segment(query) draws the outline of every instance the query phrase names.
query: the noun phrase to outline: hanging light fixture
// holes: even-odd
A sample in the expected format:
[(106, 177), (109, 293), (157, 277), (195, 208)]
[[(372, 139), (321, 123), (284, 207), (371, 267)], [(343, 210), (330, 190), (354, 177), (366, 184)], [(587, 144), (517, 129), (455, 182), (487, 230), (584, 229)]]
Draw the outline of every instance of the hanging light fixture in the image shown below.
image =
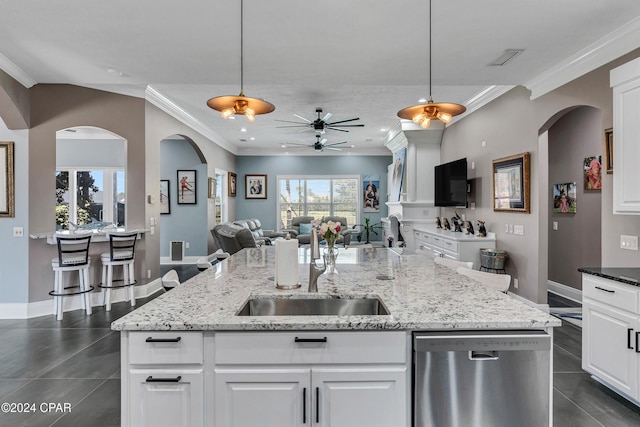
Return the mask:
[(432, 74), (431, 69), (432, 43), (431, 39), (432, 27), (432, 15), (431, 0), (429, 2), (429, 98), (426, 104), (422, 104), (402, 109), (397, 114), (399, 118), (411, 120), (415, 123), (419, 124), (421, 128), (429, 128), (432, 119), (437, 119), (446, 124), (455, 116), (463, 113), (467, 110), (464, 106), (452, 103), (434, 103), (431, 93), (431, 89), (432, 85), (431, 80)]
[(243, 27), (243, 0), (240, 1), (240, 11), (241, 51), (240, 66), (241, 88), (239, 96), (228, 95), (215, 97), (208, 100), (207, 105), (213, 109), (221, 112), (222, 117), (226, 119), (233, 115), (240, 114), (244, 115), (248, 121), (253, 122), (257, 114), (266, 114), (275, 110), (275, 106), (268, 102), (257, 98), (245, 97), (243, 90), (243, 38), (244, 34)]

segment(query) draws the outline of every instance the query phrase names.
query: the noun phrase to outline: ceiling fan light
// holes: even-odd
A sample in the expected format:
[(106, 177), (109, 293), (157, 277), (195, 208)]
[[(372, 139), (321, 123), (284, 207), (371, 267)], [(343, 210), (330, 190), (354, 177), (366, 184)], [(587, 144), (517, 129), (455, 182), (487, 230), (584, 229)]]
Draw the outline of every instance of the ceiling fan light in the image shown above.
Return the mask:
[(420, 123), (420, 127), (424, 129), (425, 129), (429, 127), (431, 122), (431, 119), (427, 117), (425, 117)]
[(230, 107), (221, 111), (221, 114), (222, 118), (227, 119), (232, 116), (236, 113), (236, 111), (234, 107)]
[(445, 123), (447, 123), (452, 119), (452, 115), (448, 113), (444, 112), (438, 111), (436, 115), (436, 117), (440, 120)]
[(419, 123), (425, 119), (426, 117), (425, 113), (424, 112), (420, 112), (412, 117), (412, 121), (415, 123)]
[(245, 108), (245, 112), (244, 114), (246, 118), (249, 122), (251, 122), (255, 121), (255, 112), (252, 108), (248, 107)]

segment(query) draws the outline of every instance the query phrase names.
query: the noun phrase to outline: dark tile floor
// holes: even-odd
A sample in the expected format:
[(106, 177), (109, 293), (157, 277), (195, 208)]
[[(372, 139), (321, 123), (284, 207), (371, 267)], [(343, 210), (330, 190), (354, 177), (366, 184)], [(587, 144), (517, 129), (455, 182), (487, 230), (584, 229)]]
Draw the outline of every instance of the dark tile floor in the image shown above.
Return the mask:
[[(120, 375), (119, 334), (108, 329), (111, 322), (132, 310), (127, 302), (114, 304), (110, 313), (97, 306), (93, 315), (87, 316), (80, 310), (65, 313), (64, 320), (59, 323), (51, 316), (22, 320), (0, 320), (0, 403), (7, 402), (35, 404), (35, 412), (7, 414), (0, 412), (0, 426), (86, 426), (99, 427), (120, 425)], [(562, 327), (555, 329), (554, 362), (554, 426), (559, 427), (621, 427), (640, 426), (640, 409), (603, 387), (581, 369), (581, 328), (563, 321)], [(175, 267), (182, 281), (198, 273), (194, 266), (165, 266), (163, 272)], [(68, 403), (72, 407), (69, 412), (41, 411), (41, 403)], [(572, 305), (570, 301), (557, 300), (550, 296), (550, 303)], [(145, 300), (138, 300), (138, 306), (161, 294), (161, 292)]]

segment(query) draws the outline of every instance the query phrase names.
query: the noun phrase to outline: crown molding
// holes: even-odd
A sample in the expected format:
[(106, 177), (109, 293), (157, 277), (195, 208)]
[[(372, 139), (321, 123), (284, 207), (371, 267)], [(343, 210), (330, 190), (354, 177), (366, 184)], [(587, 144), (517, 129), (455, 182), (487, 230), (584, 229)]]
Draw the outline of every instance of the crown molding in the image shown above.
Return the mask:
[(21, 84), (27, 88), (29, 88), (39, 83), (17, 66), (10, 60), (0, 53), (0, 68), (10, 76), (16, 80)]
[(467, 107), (465, 113), (453, 118), (448, 125), (450, 125), (467, 116), (508, 92), (516, 86), (513, 85), (491, 85), (493, 86), (488, 86), (473, 97), (468, 100), (463, 104)]
[(194, 117), (162, 93), (149, 84), (145, 90), (145, 99), (180, 122), (196, 131), (217, 145), (237, 156), (237, 148), (226, 142), (223, 137)]
[(532, 79), (524, 85), (531, 91), (531, 100), (535, 99), (550, 92), (567, 83), (636, 49), (640, 46), (640, 16), (615, 30), (602, 38)]

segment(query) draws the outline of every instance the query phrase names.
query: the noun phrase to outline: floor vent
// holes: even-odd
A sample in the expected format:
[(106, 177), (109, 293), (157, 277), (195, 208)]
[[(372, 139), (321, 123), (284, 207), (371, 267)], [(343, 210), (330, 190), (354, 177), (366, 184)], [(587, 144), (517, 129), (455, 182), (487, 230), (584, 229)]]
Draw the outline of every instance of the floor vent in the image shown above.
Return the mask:
[(175, 261), (182, 261), (184, 257), (185, 242), (183, 241), (170, 241), (170, 257), (172, 262)]

